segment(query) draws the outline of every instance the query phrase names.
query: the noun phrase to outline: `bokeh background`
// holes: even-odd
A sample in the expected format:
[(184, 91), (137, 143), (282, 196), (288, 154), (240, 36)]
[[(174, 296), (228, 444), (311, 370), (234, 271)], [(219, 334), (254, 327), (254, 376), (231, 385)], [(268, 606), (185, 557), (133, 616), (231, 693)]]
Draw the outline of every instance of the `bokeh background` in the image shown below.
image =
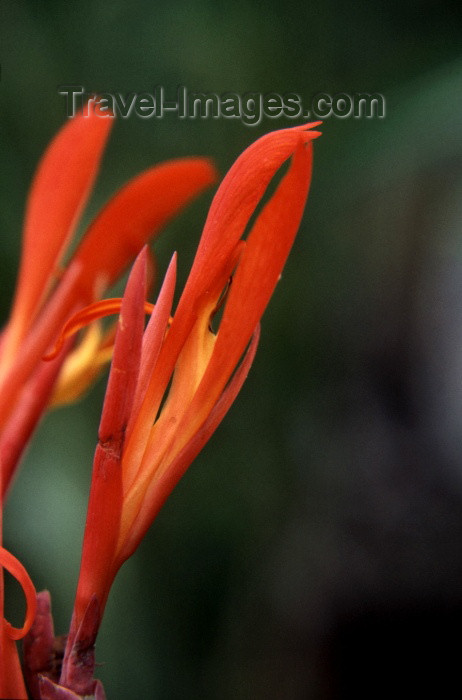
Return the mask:
[[(315, 169), (306, 215), (282, 281), (265, 316), (260, 350), (246, 385), (231, 412), (169, 500), (137, 554), (123, 568), (114, 587), (97, 645), (98, 672), (109, 698), (285, 700), (416, 696), (435, 683), (434, 697), (445, 697), (444, 682), (458, 682), (457, 647), (462, 617), (462, 87), (461, 5), (451, 1), (279, 2), (72, 0), (2, 0), (0, 7), (0, 204), (1, 316), (6, 321), (14, 287), (25, 198), (38, 158), (66, 115), (57, 85), (76, 83), (95, 91), (150, 92), (157, 83), (173, 94), (178, 83), (195, 92), (298, 92), (307, 104), (314, 93), (381, 92), (387, 99), (385, 119), (327, 119), (315, 148)], [(57, 633), (67, 630), (77, 575), (89, 477), (105, 380), (78, 404), (49, 414), (35, 436), (5, 510), (5, 543), (26, 565), (37, 587), (51, 590)], [(123, 181), (158, 160), (192, 154), (212, 156), (223, 174), (240, 152), (262, 133), (293, 124), (288, 119), (268, 120), (252, 128), (236, 120), (178, 120), (173, 114), (161, 120), (132, 118), (116, 123), (85, 223)], [(208, 192), (168, 228), (156, 248), (162, 270), (174, 248), (179, 251), (182, 276), (186, 275), (213, 192)], [(13, 585), (8, 588), (10, 617), (21, 616), (21, 596)]]

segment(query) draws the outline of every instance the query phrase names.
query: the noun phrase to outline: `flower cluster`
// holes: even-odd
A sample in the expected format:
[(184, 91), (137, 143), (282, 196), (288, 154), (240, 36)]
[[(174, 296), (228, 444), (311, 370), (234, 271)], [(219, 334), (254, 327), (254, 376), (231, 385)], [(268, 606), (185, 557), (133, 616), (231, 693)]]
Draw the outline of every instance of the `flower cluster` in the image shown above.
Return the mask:
[[(270, 133), (249, 147), (233, 165), (215, 194), (188, 279), (174, 310), (173, 306), (176, 272), (176, 254), (172, 258), (154, 305), (146, 302), (153, 274), (151, 255), (146, 244), (174, 214), (216, 179), (214, 168), (205, 158), (189, 158), (168, 162), (142, 173), (120, 190), (95, 219), (65, 266), (63, 262), (80, 214), (90, 192), (112, 120), (93, 113), (70, 120), (53, 141), (39, 166), (27, 204), (22, 258), (11, 316), (0, 338), (0, 484), (3, 501), (27, 441), (47, 406), (77, 398), (112, 357), (94, 460), (79, 579), (62, 668), (52, 663), (55, 645), (48, 593), (37, 594), (23, 566), (0, 546), (0, 697), (27, 698), (14, 640), (25, 636), (25, 674), (33, 698), (105, 697), (101, 684), (93, 678), (95, 640), (113, 580), (123, 562), (134, 552), (168, 495), (222, 420), (244, 382), (254, 358), (259, 336), (259, 323), (280, 276), (302, 216), (311, 177), (312, 140), (319, 135), (312, 124)], [(15, 630), (3, 617), (3, 566), (22, 584), (28, 602), (24, 628)], [(122, 299), (100, 299), (136, 256)], [(260, 209), (245, 240), (248, 225), (275, 174), (287, 160), (290, 165), (271, 196)], [(103, 333), (99, 319), (109, 314), (119, 314), (116, 325)], [(80, 342), (75, 346), (74, 333), (86, 327)]]

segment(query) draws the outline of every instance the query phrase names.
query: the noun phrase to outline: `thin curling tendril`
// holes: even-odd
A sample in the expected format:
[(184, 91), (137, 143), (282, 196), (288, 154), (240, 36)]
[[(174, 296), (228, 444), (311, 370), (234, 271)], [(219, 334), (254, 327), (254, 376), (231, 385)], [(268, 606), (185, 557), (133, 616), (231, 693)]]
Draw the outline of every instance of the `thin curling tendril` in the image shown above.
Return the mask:
[[(122, 302), (122, 298), (112, 298), (93, 303), (80, 310), (68, 319), (63, 328), (54, 346), (47, 354), (43, 356), (43, 360), (50, 361), (56, 358), (68, 338), (92, 322), (108, 316), (120, 313), (121, 306)], [(146, 314), (151, 314), (156, 306), (146, 301), (144, 305)]]

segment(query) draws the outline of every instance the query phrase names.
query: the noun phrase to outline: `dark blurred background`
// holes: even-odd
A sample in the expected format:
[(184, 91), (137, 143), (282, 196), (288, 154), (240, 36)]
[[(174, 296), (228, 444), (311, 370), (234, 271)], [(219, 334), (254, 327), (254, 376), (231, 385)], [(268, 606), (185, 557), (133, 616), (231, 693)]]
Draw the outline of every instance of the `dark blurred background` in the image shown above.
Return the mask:
[[(459, 682), (458, 662), (462, 601), (462, 87), (461, 6), (455, 2), (294, 2), (196, 2), (2, 0), (0, 7), (0, 203), (1, 315), (6, 320), (18, 264), (24, 201), (38, 158), (66, 115), (57, 85), (76, 83), (94, 91), (149, 92), (159, 83), (174, 95), (178, 83), (195, 92), (298, 92), (307, 104), (314, 93), (380, 92), (386, 99), (385, 119), (327, 119), (316, 145), (313, 183), (304, 221), (282, 281), (265, 316), (260, 349), (248, 380), (231, 412), (169, 500), (137, 554), (123, 568), (115, 584), (97, 645), (98, 673), (110, 698), (265, 700), (419, 697), (433, 685), (433, 697), (446, 697), (444, 683)], [(92, 457), (104, 386), (102, 380), (81, 403), (49, 414), (35, 436), (5, 512), (5, 543), (27, 566), (37, 587), (51, 589), (57, 633), (66, 631), (72, 607)], [(173, 114), (161, 120), (132, 118), (116, 123), (85, 223), (116, 187), (140, 170), (162, 159), (192, 154), (212, 156), (224, 174), (239, 153), (262, 133), (294, 124), (288, 119), (266, 120), (252, 128), (237, 120), (179, 120)], [(207, 193), (170, 226), (156, 247), (163, 270), (173, 248), (179, 250), (181, 275), (186, 275), (213, 192)], [(8, 603), (13, 617), (22, 613), (13, 588)]]

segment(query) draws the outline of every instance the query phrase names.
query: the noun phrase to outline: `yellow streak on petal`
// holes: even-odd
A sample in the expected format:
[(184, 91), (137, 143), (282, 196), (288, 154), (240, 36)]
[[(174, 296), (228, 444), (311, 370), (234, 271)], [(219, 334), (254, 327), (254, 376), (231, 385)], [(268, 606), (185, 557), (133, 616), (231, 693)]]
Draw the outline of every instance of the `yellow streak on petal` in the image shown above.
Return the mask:
[(78, 346), (66, 359), (61, 370), (50, 404), (51, 408), (64, 404), (70, 403), (81, 397), (112, 358), (113, 344), (108, 345), (105, 341), (106, 335), (103, 335), (100, 323), (93, 323), (86, 331), (83, 339)]
[(168, 395), (159, 417), (151, 430), (144, 456), (140, 465), (135, 465), (124, 457), (122, 463), (124, 471), (124, 502), (120, 529), (118, 549), (119, 554), (136, 535), (136, 526), (133, 531), (133, 526), (142, 509), (144, 494), (160, 474), (159, 468), (162, 464), (162, 472), (168, 466), (190, 437), (189, 433), (175, 435), (180, 418), (188, 407), (207, 367), (217, 338), (209, 329), (210, 316), (214, 309), (215, 303), (210, 303), (195, 324), (179, 356)]

